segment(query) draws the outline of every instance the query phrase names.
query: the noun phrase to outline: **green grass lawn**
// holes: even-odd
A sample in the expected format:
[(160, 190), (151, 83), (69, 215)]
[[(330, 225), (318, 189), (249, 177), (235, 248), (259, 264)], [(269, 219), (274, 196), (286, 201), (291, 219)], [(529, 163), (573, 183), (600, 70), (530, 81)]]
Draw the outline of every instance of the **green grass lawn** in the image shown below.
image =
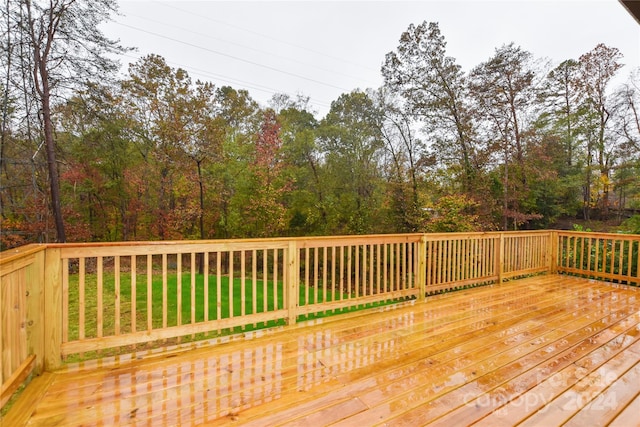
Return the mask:
[[(282, 281), (277, 282), (257, 280), (255, 290), (250, 279), (243, 280), (235, 276), (230, 290), (229, 276), (222, 276), (218, 287), (217, 275), (210, 275), (208, 287), (208, 320), (224, 319), (230, 317), (232, 306), (234, 318), (243, 314), (242, 296), (244, 291), (244, 314), (250, 314), (284, 308), (284, 291)], [(163, 284), (161, 276), (153, 274), (151, 288), (152, 328), (163, 328), (163, 308), (166, 304), (166, 326), (178, 326), (178, 313), (181, 315), (180, 324), (188, 324), (192, 322), (192, 297), (195, 297), (195, 322), (205, 321), (205, 294), (204, 275), (196, 274), (193, 294), (190, 274), (182, 274), (181, 288), (178, 292), (177, 274), (167, 274), (167, 282)], [(115, 274), (105, 272), (103, 278), (103, 335), (110, 335), (115, 333), (116, 294)], [(86, 274), (84, 290), (85, 299), (85, 337), (97, 336), (97, 276), (93, 274)], [(121, 273), (119, 297), (120, 301), (120, 333), (131, 332), (131, 318), (132, 282), (130, 273)], [(136, 306), (136, 330), (146, 330), (149, 306), (147, 296), (148, 291), (146, 274), (137, 274), (135, 292)], [(69, 287), (69, 339), (74, 340), (79, 338), (79, 316), (80, 308), (78, 275), (71, 275)], [(315, 294), (320, 302), (349, 298), (348, 294), (339, 294), (327, 289), (325, 297), (321, 284), (316, 291), (312, 288), (307, 290), (301, 285), (299, 291), (299, 305), (305, 304), (305, 295), (308, 294), (308, 304), (313, 304)], [(274, 325), (247, 325), (243, 330)], [(218, 314), (218, 292), (220, 292), (220, 311)], [(166, 285), (166, 303), (163, 299), (163, 290)], [(328, 313), (320, 313), (311, 317), (322, 317)]]
[[(137, 274), (135, 292), (136, 305), (135, 322), (137, 331), (147, 330), (147, 310), (152, 309), (152, 325), (155, 330), (163, 327), (163, 308), (166, 304), (166, 323), (168, 327), (178, 325), (178, 312), (181, 316), (180, 325), (192, 323), (192, 303), (191, 274), (183, 274), (179, 293), (177, 273), (169, 273), (165, 285), (160, 274), (153, 274), (151, 285), (151, 306), (147, 302), (147, 274)], [(228, 276), (221, 276), (219, 286), (216, 275), (209, 275), (208, 320), (224, 319), (230, 317), (231, 299), (233, 303), (233, 317), (242, 316), (242, 294), (244, 289), (244, 315), (265, 312), (264, 296), (266, 292), (266, 311), (284, 308), (284, 291), (282, 282), (257, 280), (254, 292), (251, 279), (243, 280), (235, 276), (231, 285)], [(120, 292), (116, 293), (115, 274), (106, 271), (103, 275), (103, 336), (115, 335), (117, 295), (120, 301), (120, 335), (132, 332), (132, 282), (130, 273), (120, 273)], [(159, 346), (194, 341), (277, 326), (285, 324), (285, 319), (229, 328), (164, 340), (160, 343), (149, 343), (69, 356), (65, 359), (69, 362), (84, 360), (152, 348)], [(86, 273), (84, 286), (85, 316), (84, 338), (97, 337), (97, 275)], [(79, 318), (80, 306), (78, 275), (70, 275), (68, 296), (69, 302), (68, 340), (73, 341), (80, 338)], [(327, 289), (325, 296), (321, 282), (317, 289), (307, 288), (301, 284), (299, 288), (299, 305), (313, 304), (315, 294), (318, 302), (331, 301), (350, 298), (348, 293), (339, 294)], [(307, 320), (360, 310), (394, 303), (399, 301), (383, 301), (299, 316), (297, 320)], [(205, 321), (204, 309), (205, 291), (203, 274), (196, 274), (194, 283), (195, 311), (195, 322)], [(220, 292), (220, 312), (218, 317), (218, 292)], [(163, 299), (163, 290), (166, 285), (166, 303)], [(254, 312), (254, 299), (257, 303)]]

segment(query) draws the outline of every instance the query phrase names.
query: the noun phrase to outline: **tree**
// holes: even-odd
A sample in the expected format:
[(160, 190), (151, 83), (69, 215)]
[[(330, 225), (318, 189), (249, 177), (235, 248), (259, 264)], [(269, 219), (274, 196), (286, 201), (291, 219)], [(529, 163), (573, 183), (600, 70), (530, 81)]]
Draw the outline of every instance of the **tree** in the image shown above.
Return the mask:
[(636, 150), (640, 150), (640, 67), (632, 72), (627, 82), (620, 86), (614, 95), (614, 100), (615, 116), (616, 122), (614, 127), (619, 137)]
[(464, 195), (448, 195), (440, 198), (434, 207), (434, 215), (429, 221), (426, 226), (427, 231), (439, 233), (446, 232), (468, 232), (477, 231), (480, 227), (478, 216), (474, 212), (478, 205), (476, 202)]
[(384, 142), (385, 154), (383, 161), (383, 168), (387, 176), (389, 203), (393, 220), (393, 228), (398, 231), (413, 232), (420, 230), (424, 223), (423, 206), (420, 195), (420, 183), (427, 167), (434, 163), (434, 156), (429, 155), (426, 146), (417, 136), (417, 124), (413, 114), (407, 111), (406, 105), (402, 104), (400, 99), (387, 88), (384, 87), (371, 95), (377, 109), (383, 112), (380, 124), (380, 133)]
[(321, 155), (316, 136), (319, 123), (309, 111), (291, 106), (278, 113), (278, 121), (281, 125), (280, 136), (282, 143), (282, 154), (286, 172), (292, 179), (291, 190), (285, 194), (290, 218), (289, 233), (299, 235), (319, 234), (326, 233), (327, 220), (326, 191), (326, 178)]
[(326, 177), (332, 180), (325, 183), (330, 190), (328, 205), (331, 217), (329, 221), (334, 232), (361, 233), (369, 232), (377, 221), (376, 216), (379, 204), (380, 155), (383, 144), (380, 131), (381, 112), (375, 108), (372, 100), (365, 92), (354, 91), (348, 94), (342, 94), (332, 105), (330, 111), (320, 124), (318, 134), (328, 173)]
[(585, 206), (580, 198), (585, 161), (582, 149), (583, 135), (581, 124), (584, 113), (583, 103), (584, 96), (577, 86), (579, 64), (577, 60), (570, 59), (562, 62), (547, 74), (538, 92), (536, 109), (538, 116), (533, 125), (533, 133), (542, 143), (536, 147), (538, 160), (545, 159), (541, 164), (532, 158), (532, 163), (546, 170), (552, 165), (557, 179), (553, 182), (545, 182), (544, 189), (553, 188), (554, 195), (540, 199), (538, 205), (540, 213), (544, 215), (547, 220), (555, 217), (561, 213), (566, 215), (575, 216), (581, 209), (579, 204)]
[(582, 94), (577, 87), (577, 76), (579, 65), (577, 61), (570, 59), (562, 62), (548, 73), (539, 95), (539, 100), (541, 104), (542, 113), (551, 123), (552, 127), (550, 131), (555, 133), (561, 138), (564, 148), (565, 163), (569, 168), (576, 162), (576, 155), (578, 127), (576, 123), (580, 104), (582, 100)]
[(223, 139), (221, 153), (219, 161), (212, 164), (210, 170), (215, 182), (213, 189), (217, 198), (213, 205), (219, 216), (216, 236), (227, 238), (240, 235), (244, 222), (242, 215), (246, 195), (239, 190), (243, 188), (252, 188), (245, 181), (249, 179), (246, 172), (254, 152), (254, 138), (260, 128), (260, 110), (256, 101), (252, 99), (247, 90), (236, 90), (228, 86), (223, 86), (216, 90), (215, 100), (218, 119), (223, 126)]
[(207, 235), (205, 228), (205, 192), (204, 163), (209, 160), (220, 161), (222, 148), (222, 141), (224, 137), (224, 126), (217, 116), (215, 101), (215, 92), (213, 84), (198, 81), (195, 94), (189, 110), (193, 118), (187, 123), (186, 127), (189, 131), (186, 150), (188, 155), (196, 164), (198, 178), (199, 198), (199, 222), (200, 238), (204, 239)]
[(123, 89), (130, 99), (129, 108), (130, 115), (135, 121), (133, 129), (138, 148), (149, 168), (148, 175), (155, 178), (148, 181), (148, 189), (146, 194), (150, 211), (153, 215), (148, 225), (155, 230), (151, 232), (163, 239), (183, 236), (185, 232), (192, 234), (194, 230), (185, 230), (177, 224), (196, 224), (199, 213), (198, 208), (187, 206), (197, 198), (176, 190), (193, 191), (193, 187), (176, 185), (184, 178), (182, 171), (189, 170), (185, 166), (189, 151), (196, 156), (198, 150), (194, 141), (199, 130), (195, 115), (199, 114), (199, 108), (194, 108), (194, 97), (191, 79), (186, 71), (169, 67), (161, 56), (149, 55), (130, 65), (128, 79), (122, 82)]
[(54, 133), (53, 110), (54, 97), (63, 96), (66, 89), (88, 78), (103, 80), (117, 69), (117, 63), (107, 55), (122, 52), (122, 47), (117, 43), (106, 38), (99, 28), (99, 24), (108, 20), (117, 9), (117, 3), (113, 0), (55, 0), (41, 1), (23, 0), (14, 18), (29, 44), (32, 57), (32, 75), (35, 94), (41, 107), (43, 137), (46, 149), (52, 209), (54, 213), (58, 241), (63, 243), (66, 239), (61, 202), (58, 165), (56, 155), (56, 142)]
[(621, 85), (613, 95), (613, 117), (611, 137), (617, 140), (619, 160), (614, 173), (615, 188), (618, 194), (619, 215), (627, 208), (635, 208), (639, 206), (640, 186), (640, 175), (638, 171), (640, 163), (640, 69), (636, 69), (625, 83)]
[(282, 151), (282, 142), (280, 136), (281, 127), (273, 110), (269, 109), (264, 112), (261, 126), (255, 137), (255, 151), (251, 160), (248, 165), (248, 171), (251, 175), (251, 179), (246, 182), (251, 186), (243, 191), (247, 196), (242, 211), (243, 215), (244, 235), (254, 237), (273, 237), (281, 234), (287, 228), (287, 210), (283, 200), (284, 194), (290, 190), (290, 181), (285, 174)]
[(270, 108), (274, 110), (276, 114), (280, 114), (283, 111), (289, 109), (296, 109), (302, 111), (310, 109), (309, 105), (310, 97), (304, 95), (300, 93), (296, 95), (294, 100), (289, 94), (281, 93), (277, 93), (273, 95), (269, 101)]
[(584, 107), (586, 111), (584, 115), (587, 145), (586, 149), (587, 161), (587, 177), (586, 182), (588, 197), (585, 197), (585, 202), (590, 203), (592, 199), (591, 190), (592, 186), (590, 172), (591, 161), (595, 160), (599, 174), (599, 179), (595, 181), (601, 189), (598, 193), (599, 203), (602, 213), (606, 217), (609, 213), (609, 195), (611, 187), (611, 178), (610, 174), (614, 160), (614, 148), (613, 140), (608, 133), (610, 120), (612, 115), (612, 107), (609, 101), (608, 86), (611, 80), (622, 66), (619, 62), (622, 56), (618, 49), (599, 44), (593, 49), (579, 57), (579, 73), (577, 86), (585, 95)]
[[(130, 177), (143, 161), (133, 142), (129, 138), (130, 120), (125, 113), (123, 98), (117, 86), (108, 86), (97, 84), (90, 84), (85, 89), (77, 91), (64, 105), (57, 107), (58, 139), (68, 166), (61, 176), (61, 188), (65, 207), (74, 209), (77, 218), (81, 218), (91, 229), (91, 240), (130, 240), (136, 236), (135, 222), (131, 220), (135, 215), (136, 195), (131, 186)], [(68, 238), (78, 240), (80, 236), (67, 235)]]
[(524, 164), (526, 150), (527, 134), (534, 97), (534, 81), (535, 73), (531, 61), (532, 55), (511, 43), (498, 48), (490, 59), (473, 69), (471, 73), (472, 89), (477, 104), (478, 112), (482, 117), (482, 128), (486, 142), (495, 155), (494, 161), (502, 163), (503, 230), (509, 228), (509, 219), (515, 228), (529, 220), (525, 207), (520, 203), (526, 196), (528, 189)]
[(452, 57), (446, 55), (446, 42), (436, 23), (426, 21), (416, 27), (412, 24), (402, 35), (396, 52), (390, 52), (386, 56), (382, 71), (386, 86), (391, 90), (400, 94), (405, 99), (408, 110), (424, 120), (431, 140), (435, 142), (435, 151), (444, 163), (449, 164), (456, 162), (460, 167), (462, 175), (461, 179), (464, 190), (471, 190), (479, 166), (474, 147), (474, 127), (468, 103), (467, 82), (461, 68)]

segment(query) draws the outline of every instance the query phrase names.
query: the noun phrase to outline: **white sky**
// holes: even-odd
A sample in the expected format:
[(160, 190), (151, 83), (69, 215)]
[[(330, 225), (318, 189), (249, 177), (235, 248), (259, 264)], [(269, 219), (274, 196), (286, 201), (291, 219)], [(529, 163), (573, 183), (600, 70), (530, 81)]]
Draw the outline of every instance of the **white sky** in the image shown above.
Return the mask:
[(624, 81), (633, 68), (640, 67), (640, 26), (617, 0), (532, 0), (490, 1), (486, 0), (342, 1), (163, 1), (120, 0), (120, 16), (103, 28), (108, 36), (119, 38), (124, 45), (139, 48), (122, 59), (124, 67), (138, 57), (153, 53), (163, 56), (170, 66), (185, 68), (194, 81), (199, 79), (213, 82), (216, 86), (229, 85), (237, 89), (246, 88), (254, 99), (264, 106), (274, 93), (303, 94), (311, 97), (311, 104), (321, 118), (328, 110), (331, 102), (341, 94), (355, 89), (378, 88), (382, 83), (380, 68), (386, 53), (396, 49), (401, 35), (412, 22), (417, 25), (426, 20), (438, 22), (447, 42), (447, 54), (455, 58), (465, 71), (490, 58), (497, 47), (513, 41), (539, 59), (547, 58), (555, 65), (566, 59), (579, 57), (601, 43), (618, 48), (624, 55), (620, 81)]

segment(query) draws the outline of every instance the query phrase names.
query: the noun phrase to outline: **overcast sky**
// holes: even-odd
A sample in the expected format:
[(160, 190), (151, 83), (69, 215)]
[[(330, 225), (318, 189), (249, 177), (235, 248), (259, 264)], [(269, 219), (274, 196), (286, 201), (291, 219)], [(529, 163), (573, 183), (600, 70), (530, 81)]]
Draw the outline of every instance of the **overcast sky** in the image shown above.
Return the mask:
[(138, 48), (121, 60), (125, 66), (139, 57), (152, 53), (162, 55), (171, 66), (184, 68), (194, 80), (199, 79), (213, 82), (216, 86), (229, 85), (237, 89), (246, 88), (255, 100), (265, 105), (274, 93), (301, 94), (311, 97), (311, 104), (320, 116), (325, 115), (331, 102), (341, 94), (355, 89), (378, 88), (382, 82), (380, 68), (386, 53), (396, 49), (401, 34), (411, 23), (438, 22), (447, 43), (447, 52), (467, 71), (489, 58), (497, 47), (513, 41), (539, 59), (546, 58), (555, 65), (566, 59), (579, 57), (601, 43), (618, 48), (624, 56), (624, 67), (619, 80), (623, 82), (632, 70), (640, 66), (640, 26), (617, 0), (546, 0), (489, 1), (485, 0), (345, 1), (144, 1), (120, 0), (120, 16), (103, 28), (108, 36), (119, 38), (124, 45)]

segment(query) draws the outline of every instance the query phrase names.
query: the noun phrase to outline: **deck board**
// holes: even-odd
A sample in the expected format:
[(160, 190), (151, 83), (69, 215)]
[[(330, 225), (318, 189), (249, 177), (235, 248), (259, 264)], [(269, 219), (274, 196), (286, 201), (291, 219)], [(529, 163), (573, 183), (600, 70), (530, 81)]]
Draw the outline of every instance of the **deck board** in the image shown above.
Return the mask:
[(12, 410), (4, 421), (32, 426), (147, 425), (162, 426), (233, 425), (342, 426), (388, 425), (392, 426), (439, 425), (588, 425), (640, 425), (640, 289), (565, 276), (547, 275), (433, 296), (426, 300), (286, 328), (247, 335), (247, 339), (145, 357), (71, 365), (49, 375), (33, 405), (21, 401), (19, 417)]
[(631, 426), (638, 423), (638, 415), (640, 412), (640, 391), (636, 395), (633, 401), (632, 401), (618, 413), (608, 426), (612, 427), (622, 427)]

